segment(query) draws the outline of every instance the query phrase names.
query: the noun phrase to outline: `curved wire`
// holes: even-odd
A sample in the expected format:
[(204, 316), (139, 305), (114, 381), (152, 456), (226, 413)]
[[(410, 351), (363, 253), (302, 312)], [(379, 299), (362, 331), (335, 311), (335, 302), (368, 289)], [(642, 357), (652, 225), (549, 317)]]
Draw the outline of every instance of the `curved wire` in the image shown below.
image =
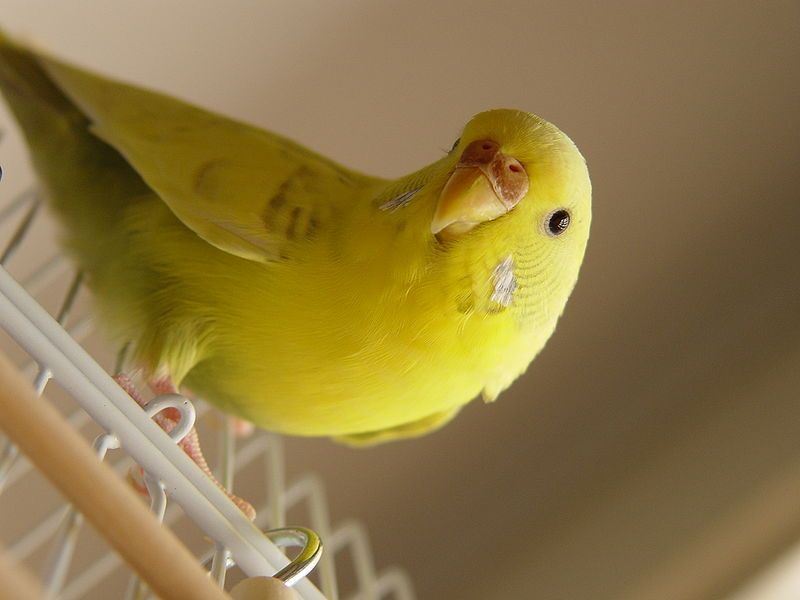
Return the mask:
[(302, 527), (290, 527), (266, 531), (265, 535), (279, 547), (295, 547), (300, 546), (304, 548), (295, 559), (273, 576), (290, 587), (309, 574), (317, 564), (322, 554), (323, 548), (320, 538), (313, 530)]

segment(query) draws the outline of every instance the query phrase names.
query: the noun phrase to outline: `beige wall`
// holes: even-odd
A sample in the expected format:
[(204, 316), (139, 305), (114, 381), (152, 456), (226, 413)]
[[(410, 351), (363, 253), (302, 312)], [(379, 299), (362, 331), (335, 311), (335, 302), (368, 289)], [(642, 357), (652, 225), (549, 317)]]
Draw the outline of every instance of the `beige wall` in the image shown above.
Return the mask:
[(595, 188), (593, 233), (582, 277), (555, 337), (527, 375), (493, 406), (471, 405), (453, 424), (430, 438), (358, 453), (317, 439), (290, 441), (291, 470), (315, 468), (327, 483), (334, 516), (357, 515), (369, 523), (379, 563), (400, 562), (412, 572), (421, 598), (493, 598), (666, 600), (718, 598), (800, 536), (800, 193), (800, 5), (796, 2), (244, 2), (68, 2), (2, 0), (0, 23), (90, 66), (173, 93), (284, 133), (353, 167), (384, 175), (398, 175), (426, 163), (450, 146), (459, 128), (473, 112), (505, 105), (537, 112), (565, 129), (587, 156)]

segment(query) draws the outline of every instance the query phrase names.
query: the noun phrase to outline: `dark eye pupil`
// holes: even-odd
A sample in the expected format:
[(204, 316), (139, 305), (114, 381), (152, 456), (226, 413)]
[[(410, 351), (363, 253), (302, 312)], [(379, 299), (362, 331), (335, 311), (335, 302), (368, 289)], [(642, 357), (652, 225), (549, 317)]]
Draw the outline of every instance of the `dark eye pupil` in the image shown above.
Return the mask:
[(547, 226), (549, 233), (555, 236), (564, 232), (568, 227), (570, 223), (570, 215), (568, 211), (562, 209), (554, 212), (548, 219)]

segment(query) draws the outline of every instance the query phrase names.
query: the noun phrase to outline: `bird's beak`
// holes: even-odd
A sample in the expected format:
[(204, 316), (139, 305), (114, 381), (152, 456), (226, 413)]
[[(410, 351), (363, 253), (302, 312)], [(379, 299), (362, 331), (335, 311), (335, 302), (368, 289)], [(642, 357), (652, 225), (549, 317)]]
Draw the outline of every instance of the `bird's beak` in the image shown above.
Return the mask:
[(457, 165), (442, 190), (431, 225), (431, 232), (441, 238), (449, 238), (466, 232), (481, 223), (495, 219), (509, 212), (527, 193), (529, 184), (525, 169), (518, 160), (500, 152), (499, 144), (490, 140), (478, 140), (470, 144), (463, 152)]

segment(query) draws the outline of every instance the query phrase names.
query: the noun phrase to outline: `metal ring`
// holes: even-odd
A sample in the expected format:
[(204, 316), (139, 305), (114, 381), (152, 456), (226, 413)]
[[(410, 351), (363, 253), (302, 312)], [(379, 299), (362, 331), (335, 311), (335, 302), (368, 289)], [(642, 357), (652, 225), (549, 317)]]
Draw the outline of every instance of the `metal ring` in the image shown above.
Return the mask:
[(280, 547), (304, 547), (299, 555), (285, 567), (273, 576), (290, 587), (309, 574), (317, 564), (322, 554), (323, 548), (320, 538), (313, 530), (302, 527), (291, 527), (269, 530), (264, 533), (274, 544)]

